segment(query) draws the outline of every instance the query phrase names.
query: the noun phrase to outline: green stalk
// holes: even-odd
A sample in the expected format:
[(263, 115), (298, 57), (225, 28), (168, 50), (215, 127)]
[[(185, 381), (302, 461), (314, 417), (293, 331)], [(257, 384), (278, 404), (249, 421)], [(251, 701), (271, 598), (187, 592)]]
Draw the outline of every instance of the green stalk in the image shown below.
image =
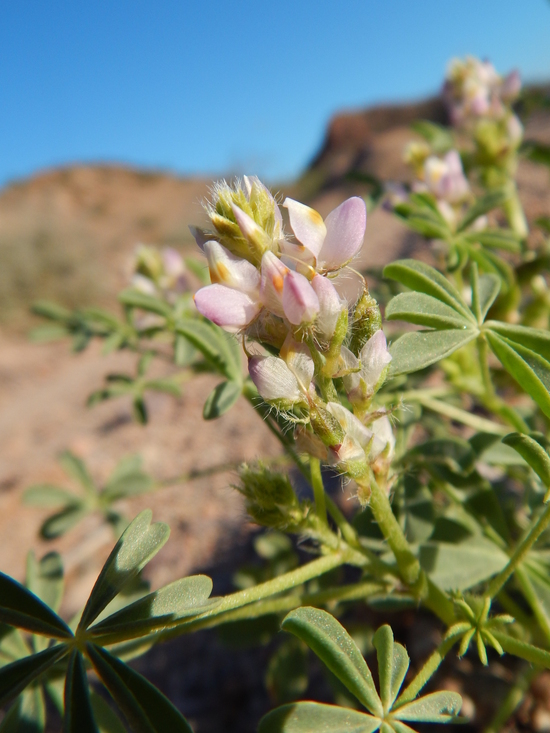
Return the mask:
[(497, 594), (525, 558), (527, 554), (534, 544), (550, 523), (550, 504), (548, 504), (536, 522), (516, 548), (513, 554), (507, 564), (500, 573), (493, 578), (485, 594), (492, 599)]
[(323, 524), (328, 526), (327, 513), (325, 498), (325, 492), (321, 470), (320, 460), (314, 457), (310, 457), (310, 480), (314, 495), (316, 512), (319, 518)]
[(477, 339), (479, 361), (482, 381), (485, 393), (485, 399), (492, 401), (495, 397), (495, 392), (490, 372), (489, 363), (488, 364), (489, 349), (487, 341), (484, 335), (482, 333)]
[(398, 698), (392, 707), (392, 711), (414, 700), (433, 675), (437, 670), (447, 654), (458, 640), (458, 635), (445, 639), (431, 655), (414, 678)]
[(546, 643), (550, 645), (550, 621), (542, 603), (537, 595), (529, 578), (523, 567), (518, 566), (515, 571), (515, 575), (524, 596), (533, 612), (538, 624), (546, 639)]
[(527, 661), (537, 666), (550, 669), (550, 652), (544, 650), (514, 638), (505, 633), (492, 630), (490, 631), (501, 645), (504, 651)]
[(439, 400), (424, 396), (421, 394), (415, 398), (414, 394), (408, 401), (416, 401), (424, 407), (481, 432), (487, 432), (492, 434), (504, 436), (510, 432), (506, 427), (450, 404), (444, 403)]
[(527, 223), (523, 208), (519, 199), (517, 187), (514, 180), (510, 180), (508, 184), (510, 195), (503, 204), (503, 207), (511, 229), (523, 239), (527, 238), (529, 232)]

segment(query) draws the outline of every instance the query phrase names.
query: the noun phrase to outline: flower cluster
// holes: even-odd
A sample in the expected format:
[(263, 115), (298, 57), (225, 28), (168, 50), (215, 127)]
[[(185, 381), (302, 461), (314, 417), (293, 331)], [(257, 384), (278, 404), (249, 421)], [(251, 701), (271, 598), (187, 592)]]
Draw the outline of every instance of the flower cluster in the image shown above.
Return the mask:
[(450, 226), (454, 227), (463, 204), (471, 198), (472, 194), (469, 182), (465, 175), (459, 153), (455, 149), (448, 151), (443, 157), (428, 153), (421, 159), (418, 144), (414, 143), (406, 150), (405, 159), (413, 165), (419, 178), (413, 185), (413, 189), (418, 192), (428, 192), (435, 198), (439, 210)]
[(512, 102), (518, 97), (521, 87), (521, 81), (518, 71), (514, 70), (504, 78), (499, 75), (492, 64), (488, 61), (482, 61), (473, 57), (468, 57), (464, 60), (454, 58), (450, 63), (443, 91), (448, 107), (452, 123), (457, 126), (461, 126), (482, 117), (487, 118), (500, 119), (506, 116)]
[[(281, 210), (275, 198), (256, 177), (245, 177), (232, 185), (222, 182), (213, 187), (212, 197), (205, 207), (212, 226), (212, 231), (193, 229), (196, 240), (208, 260), (211, 283), (194, 294), (196, 307), (203, 316), (230, 332), (241, 334), (248, 358), (250, 376), (262, 398), (298, 425), (302, 444), (348, 472), (351, 465), (356, 479), (381, 466), (380, 455), (388, 456), (393, 448), (393, 437), (387, 416), (378, 414), (375, 419), (368, 413), (372, 398), (383, 382), (391, 358), (382, 332), (378, 307), (366, 289), (351, 307), (339, 291), (335, 277), (358, 253), (362, 247), (366, 224), (366, 205), (360, 197), (350, 197), (323, 219), (317, 211), (288, 197), (284, 203), (294, 237), (286, 237)], [(336, 379), (353, 411), (343, 406), (334, 383)], [(260, 343), (269, 353), (249, 353), (250, 342)]]
[(136, 247), (132, 280), (132, 287), (146, 294), (164, 297), (170, 301), (189, 289), (188, 273), (182, 257), (174, 248), (166, 247), (161, 250), (151, 246), (141, 244)]

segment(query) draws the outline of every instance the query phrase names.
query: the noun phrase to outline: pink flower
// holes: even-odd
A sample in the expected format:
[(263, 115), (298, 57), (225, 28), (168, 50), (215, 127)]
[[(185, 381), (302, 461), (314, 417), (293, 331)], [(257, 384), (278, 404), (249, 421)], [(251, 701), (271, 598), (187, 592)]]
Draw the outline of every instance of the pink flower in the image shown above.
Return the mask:
[(429, 156), (424, 164), (424, 180), (429, 190), (436, 198), (452, 204), (460, 203), (470, 194), (470, 186), (464, 174), (460, 157), (456, 150), (450, 150), (442, 159), (436, 156)]
[(230, 332), (236, 332), (250, 324), (262, 309), (257, 297), (252, 297), (247, 293), (216, 283), (200, 289), (193, 298), (198, 311), (205, 317)]
[(344, 376), (344, 383), (349, 397), (352, 402), (360, 401), (373, 395), (380, 380), (385, 370), (392, 358), (388, 350), (385, 336), (382, 330), (378, 330), (365, 344), (360, 354), (361, 370), (357, 372)]
[(305, 324), (312, 323), (319, 312), (320, 306), (319, 299), (312, 286), (306, 277), (297, 272), (289, 271), (284, 280), (283, 288), (282, 303), (285, 316), (291, 324), (298, 326)]
[(323, 272), (340, 269), (358, 254), (362, 246), (366, 227), (366, 203), (359, 197), (353, 197), (348, 199), (330, 213), (324, 222), (319, 212), (288, 197), (283, 204), (288, 209), (291, 227), (297, 239), (309, 252), (304, 253), (315, 260), (317, 270)]

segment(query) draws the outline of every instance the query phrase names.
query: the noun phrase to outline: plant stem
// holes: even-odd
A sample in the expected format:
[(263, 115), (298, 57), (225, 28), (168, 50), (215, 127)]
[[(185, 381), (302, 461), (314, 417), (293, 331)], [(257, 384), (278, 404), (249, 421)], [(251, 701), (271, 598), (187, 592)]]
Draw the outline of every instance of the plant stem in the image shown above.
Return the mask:
[(421, 394), (416, 397), (412, 396), (408, 401), (415, 401), (428, 409), (475, 429), (475, 430), (503, 436), (510, 432), (506, 427), (450, 404), (444, 403), (439, 400), (424, 396)]
[(492, 630), (491, 632), (501, 645), (504, 651), (527, 661), (535, 665), (546, 668), (550, 668), (550, 652), (544, 650), (516, 639), (505, 633)]
[(359, 541), (356, 531), (347, 520), (342, 512), (329, 495), (325, 495), (328, 512), (336, 524), (341, 533), (344, 540), (350, 545), (362, 551), (364, 550)]
[(447, 654), (455, 643), (458, 641), (458, 635), (444, 640), (439, 646), (431, 655), (417, 674), (395, 702), (391, 710), (393, 710), (415, 699), (419, 693), (437, 670)]
[(536, 522), (516, 548), (507, 564), (499, 574), (494, 577), (489, 586), (485, 595), (493, 598), (500, 590), (525, 558), (527, 554), (536, 541), (548, 526), (550, 522), (550, 504), (548, 504)]
[(479, 361), (482, 381), (485, 393), (485, 398), (492, 401), (495, 397), (495, 392), (490, 372), (488, 360), (489, 353), (489, 349), (487, 341), (484, 335), (482, 333), (477, 340)]
[(321, 470), (320, 460), (317, 458), (312, 456), (309, 461), (310, 465), (310, 480), (314, 495), (316, 512), (319, 518), (323, 524), (328, 526), (327, 513), (325, 498), (325, 492)]
[(502, 205), (511, 228), (513, 231), (524, 239), (528, 236), (528, 227), (523, 208), (519, 199), (517, 187), (514, 180), (511, 179), (508, 184), (510, 195)]
[(532, 610), (537, 622), (545, 637), (547, 644), (550, 644), (550, 620), (547, 615), (543, 605), (539, 599), (527, 574), (522, 566), (518, 566), (515, 571), (516, 578), (524, 596)]

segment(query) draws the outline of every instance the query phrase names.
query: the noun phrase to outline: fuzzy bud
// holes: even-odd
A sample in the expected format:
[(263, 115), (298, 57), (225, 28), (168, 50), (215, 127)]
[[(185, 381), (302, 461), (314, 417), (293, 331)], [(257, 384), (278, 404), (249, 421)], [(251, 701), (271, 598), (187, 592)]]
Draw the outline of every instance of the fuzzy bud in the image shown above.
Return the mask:
[(258, 524), (272, 528), (293, 531), (297, 531), (302, 526), (307, 515), (308, 509), (307, 505), (302, 506), (299, 502), (287, 475), (273, 471), (261, 464), (256, 468), (251, 468), (245, 464), (240, 471), (240, 483), (236, 488), (245, 497), (247, 512)]
[(349, 348), (354, 355), (358, 356), (366, 341), (377, 331), (381, 329), (381, 316), (379, 307), (377, 301), (370, 295), (367, 287), (365, 287), (354, 308), (352, 319), (351, 339), (349, 344)]

